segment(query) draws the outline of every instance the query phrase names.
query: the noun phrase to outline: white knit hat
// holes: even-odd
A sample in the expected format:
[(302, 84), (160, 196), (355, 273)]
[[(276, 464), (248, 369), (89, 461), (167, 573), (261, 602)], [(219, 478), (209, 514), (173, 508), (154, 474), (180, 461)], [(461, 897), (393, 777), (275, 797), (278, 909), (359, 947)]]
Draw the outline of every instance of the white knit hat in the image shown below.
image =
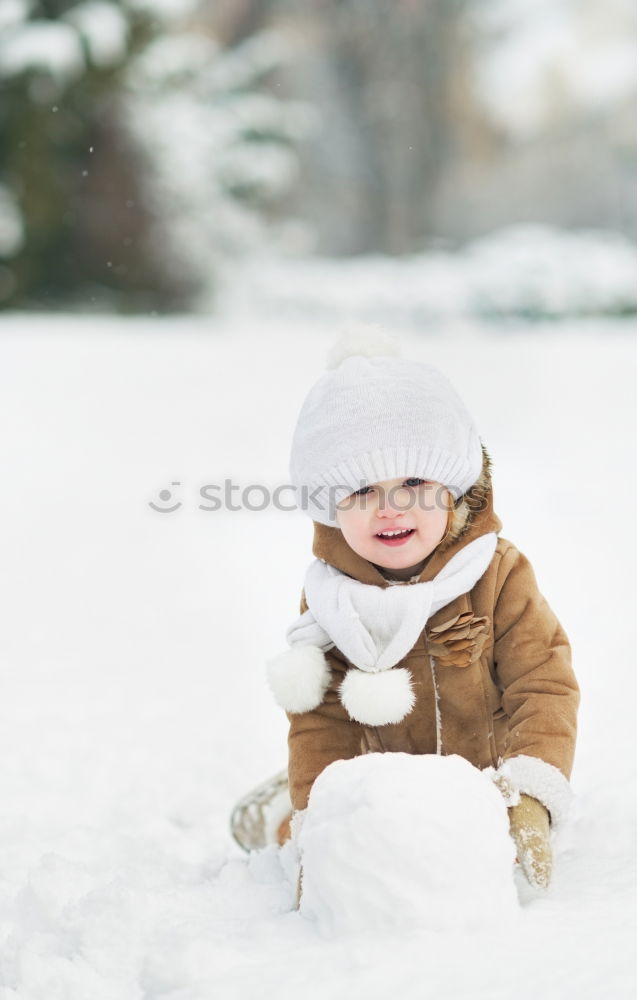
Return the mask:
[(458, 499), (477, 481), (482, 467), (482, 450), (477, 430), (465, 406), (447, 378), (433, 366), (391, 356), (396, 353), (395, 342), (386, 336), (365, 342), (359, 335), (342, 340), (332, 353), (337, 366), (326, 372), (312, 388), (302, 406), (293, 438), (289, 472), (297, 494), (297, 505), (317, 522), (336, 527), (335, 506), (361, 487), (406, 475), (440, 482)]

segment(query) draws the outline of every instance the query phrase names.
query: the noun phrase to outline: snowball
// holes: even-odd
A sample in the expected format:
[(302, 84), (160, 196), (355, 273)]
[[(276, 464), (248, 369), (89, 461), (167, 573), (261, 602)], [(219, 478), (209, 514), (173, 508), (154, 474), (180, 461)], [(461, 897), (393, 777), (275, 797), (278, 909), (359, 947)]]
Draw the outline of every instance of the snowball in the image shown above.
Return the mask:
[(513, 918), (520, 908), (513, 878), (515, 848), (508, 831), (508, 816), (503, 798), (489, 778), (461, 757), (394, 753), (373, 753), (328, 765), (313, 785), (299, 841), (304, 880), (300, 914), (316, 922), (321, 932), (330, 935), (346, 932), (381, 932), (421, 927), (433, 930), (483, 928)]

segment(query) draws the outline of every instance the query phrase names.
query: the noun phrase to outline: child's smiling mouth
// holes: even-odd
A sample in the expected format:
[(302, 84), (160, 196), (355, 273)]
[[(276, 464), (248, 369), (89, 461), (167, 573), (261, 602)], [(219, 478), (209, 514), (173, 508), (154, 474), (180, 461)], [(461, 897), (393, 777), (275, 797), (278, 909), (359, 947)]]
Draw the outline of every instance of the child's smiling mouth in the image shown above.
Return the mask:
[(405, 544), (415, 532), (415, 529), (410, 528), (406, 529), (400, 529), (388, 530), (375, 534), (375, 538), (385, 545), (393, 547)]

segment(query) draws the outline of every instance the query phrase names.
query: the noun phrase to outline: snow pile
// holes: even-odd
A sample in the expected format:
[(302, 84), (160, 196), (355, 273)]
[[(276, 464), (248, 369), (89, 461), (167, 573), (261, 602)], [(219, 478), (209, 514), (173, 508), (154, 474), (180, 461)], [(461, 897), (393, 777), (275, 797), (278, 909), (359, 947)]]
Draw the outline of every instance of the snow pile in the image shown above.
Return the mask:
[(509, 834), (506, 807), (499, 791), (484, 774), (459, 756), (420, 756), (401, 753), (375, 753), (331, 764), (315, 781), (298, 841), (304, 871), (300, 914), (316, 922), (323, 933), (374, 932), (422, 927), (434, 930), (480, 928), (514, 917), (519, 907), (513, 878), (514, 846)]
[(596, 229), (565, 230), (537, 223), (502, 228), (455, 251), (431, 251), (400, 258), (389, 257), (262, 259), (245, 265), (225, 291), (221, 309), (233, 318), (245, 315), (312, 318), (317, 322), (373, 322), (416, 327), (433, 326), (444, 320), (475, 317), (499, 322), (510, 316), (527, 320), (562, 319), (572, 316), (627, 315), (637, 312), (637, 246), (618, 232)]
[(628, 314), (637, 310), (637, 248), (620, 233), (601, 230), (569, 231), (533, 224), (505, 228), (470, 244), (465, 251), (471, 312), (483, 316), (501, 317), (509, 315), (558, 318), (573, 315)]

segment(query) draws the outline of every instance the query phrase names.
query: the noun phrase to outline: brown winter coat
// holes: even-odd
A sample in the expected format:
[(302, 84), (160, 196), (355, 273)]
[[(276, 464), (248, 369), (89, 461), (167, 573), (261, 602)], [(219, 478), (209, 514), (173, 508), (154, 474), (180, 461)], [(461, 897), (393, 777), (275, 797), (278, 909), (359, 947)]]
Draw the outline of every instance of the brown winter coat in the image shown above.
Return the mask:
[[(305, 809), (313, 781), (332, 762), (376, 751), (399, 751), (417, 754), (459, 754), (481, 769), (519, 755), (537, 757), (559, 769), (566, 779), (570, 778), (575, 746), (579, 690), (571, 665), (571, 651), (567, 636), (539, 589), (530, 562), (511, 542), (499, 537), (491, 564), (472, 590), (440, 609), (431, 618), (410, 653), (396, 666), (410, 669), (417, 700), (413, 709), (400, 723), (371, 727), (352, 720), (338, 698), (337, 689), (351, 664), (336, 647), (326, 653), (333, 678), (321, 705), (308, 713), (289, 714), (289, 786), (294, 809)], [(429, 557), (418, 581), (430, 581), (452, 556), (471, 541), (487, 532), (500, 532), (502, 525), (493, 508), (489, 455), (483, 447), (483, 468), (479, 482), (458, 502), (450, 532)], [(361, 582), (384, 587), (390, 585), (373, 564), (353, 552), (338, 529), (315, 523), (314, 555)], [(307, 608), (303, 595), (301, 612)]]

